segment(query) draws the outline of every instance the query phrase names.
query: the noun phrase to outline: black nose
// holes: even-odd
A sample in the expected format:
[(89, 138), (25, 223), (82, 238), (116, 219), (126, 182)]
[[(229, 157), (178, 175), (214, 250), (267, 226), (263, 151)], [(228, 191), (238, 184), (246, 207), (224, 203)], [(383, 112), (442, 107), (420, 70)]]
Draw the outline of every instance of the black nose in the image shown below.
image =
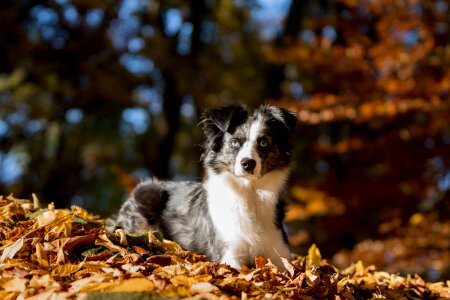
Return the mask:
[(241, 165), (244, 170), (248, 172), (253, 172), (254, 169), (256, 165), (256, 161), (253, 159), (245, 158), (241, 160)]

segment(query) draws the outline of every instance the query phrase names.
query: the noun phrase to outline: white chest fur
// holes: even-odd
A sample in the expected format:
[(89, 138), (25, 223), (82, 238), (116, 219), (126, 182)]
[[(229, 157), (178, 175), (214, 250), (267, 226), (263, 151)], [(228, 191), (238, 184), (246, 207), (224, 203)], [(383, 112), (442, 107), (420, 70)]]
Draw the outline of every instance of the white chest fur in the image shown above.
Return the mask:
[(221, 238), (225, 243), (224, 253), (221, 262), (227, 263), (236, 268), (240, 268), (242, 264), (252, 264), (256, 255), (261, 255), (271, 259), (276, 264), (283, 267), (278, 255), (289, 257), (289, 250), (283, 240), (281, 232), (275, 225), (276, 215), (276, 207), (280, 191), (284, 185), (287, 177), (287, 171), (275, 171), (269, 173), (257, 180), (247, 180), (225, 173), (219, 175), (210, 174), (204, 184), (208, 195), (208, 207), (216, 230)]

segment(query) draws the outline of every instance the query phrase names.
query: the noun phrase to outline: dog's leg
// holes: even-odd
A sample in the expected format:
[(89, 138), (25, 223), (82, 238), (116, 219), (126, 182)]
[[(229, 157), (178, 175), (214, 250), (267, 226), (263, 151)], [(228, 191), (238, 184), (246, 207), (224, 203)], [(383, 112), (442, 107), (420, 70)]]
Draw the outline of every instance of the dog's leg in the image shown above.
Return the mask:
[(222, 263), (223, 263), (227, 264), (236, 269), (240, 271), (242, 267), (242, 264), (239, 259), (233, 252), (231, 249), (230, 249), (225, 252), (220, 261)]
[(266, 258), (269, 258), (279, 269), (283, 271), (286, 270), (286, 269), (280, 257), (282, 257), (288, 260), (290, 260), (291, 256), (290, 251), (288, 247), (283, 241), (281, 237), (280, 237), (278, 241), (267, 248), (266, 247), (265, 252)]

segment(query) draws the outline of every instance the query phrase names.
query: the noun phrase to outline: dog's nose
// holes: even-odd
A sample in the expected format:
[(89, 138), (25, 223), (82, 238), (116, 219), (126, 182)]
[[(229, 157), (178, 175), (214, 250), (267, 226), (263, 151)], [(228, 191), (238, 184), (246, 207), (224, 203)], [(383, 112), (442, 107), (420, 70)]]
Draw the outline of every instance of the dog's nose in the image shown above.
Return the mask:
[(256, 165), (256, 161), (253, 159), (247, 158), (245, 158), (241, 160), (241, 165), (244, 170), (250, 173), (252, 173)]

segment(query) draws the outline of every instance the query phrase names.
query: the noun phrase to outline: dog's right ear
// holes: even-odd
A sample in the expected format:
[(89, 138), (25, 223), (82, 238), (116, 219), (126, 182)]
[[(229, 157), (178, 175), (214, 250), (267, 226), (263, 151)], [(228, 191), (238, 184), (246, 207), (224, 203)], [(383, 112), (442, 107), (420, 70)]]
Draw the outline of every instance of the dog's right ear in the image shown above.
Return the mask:
[(219, 151), (222, 145), (222, 141), (223, 135), (227, 132), (232, 132), (236, 127), (236, 126), (245, 122), (248, 116), (248, 112), (243, 106), (236, 104), (232, 104), (227, 106), (215, 108), (207, 109), (203, 114), (201, 123), (202, 127), (207, 140), (206, 142), (211, 149), (216, 152)]

